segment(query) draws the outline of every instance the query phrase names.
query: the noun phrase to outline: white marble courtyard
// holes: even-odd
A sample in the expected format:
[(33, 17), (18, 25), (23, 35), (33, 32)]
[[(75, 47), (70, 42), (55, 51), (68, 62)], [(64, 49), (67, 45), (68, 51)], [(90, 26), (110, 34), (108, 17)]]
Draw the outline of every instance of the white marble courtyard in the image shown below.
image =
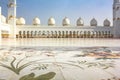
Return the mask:
[(43, 38), (45, 39), (15, 39), (17, 40), (9, 39), (5, 39), (1, 40), (0, 53), (0, 80), (110, 80), (119, 80), (120, 76), (120, 68), (119, 70), (120, 64), (120, 40), (118, 39), (47, 39)]

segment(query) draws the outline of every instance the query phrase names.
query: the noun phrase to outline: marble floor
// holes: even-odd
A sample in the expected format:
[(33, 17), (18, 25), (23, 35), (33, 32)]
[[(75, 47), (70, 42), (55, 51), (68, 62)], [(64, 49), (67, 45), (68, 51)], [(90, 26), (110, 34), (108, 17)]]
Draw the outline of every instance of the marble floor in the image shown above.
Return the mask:
[(30, 38), (28, 39), (4, 39), (0, 40), (0, 45), (4, 45), (11, 46), (11, 45), (14, 46), (70, 46), (75, 47), (73, 46), (77, 47), (75, 46), (80, 47), (87, 47), (102, 46), (107, 46), (111, 47), (109, 46), (113, 47), (120, 46), (119, 41), (120, 43), (120, 39), (100, 39), (99, 38), (97, 39), (98, 38), (94, 39), (89, 38), (91, 39), (88, 39), (84, 38), (86, 39), (81, 38), (77, 39), (79, 38), (48, 38), (50, 39), (46, 38), (34, 38), (30, 39)]
[(43, 38), (45, 39), (4, 39), (0, 40), (0, 80), (120, 80), (120, 39), (47, 39)]

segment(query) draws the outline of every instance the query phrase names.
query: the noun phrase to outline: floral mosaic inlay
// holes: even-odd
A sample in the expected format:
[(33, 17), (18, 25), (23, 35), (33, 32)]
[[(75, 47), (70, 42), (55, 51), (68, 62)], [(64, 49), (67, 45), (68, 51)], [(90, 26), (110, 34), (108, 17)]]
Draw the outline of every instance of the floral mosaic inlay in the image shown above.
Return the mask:
[(119, 70), (120, 72), (119, 66), (120, 68), (120, 47), (23, 47), (12, 47), (4, 46), (0, 48), (0, 80), (82, 80), (80, 79), (89, 80), (109, 80), (107, 79), (114, 80), (118, 80), (120, 79), (119, 75), (120, 77)]

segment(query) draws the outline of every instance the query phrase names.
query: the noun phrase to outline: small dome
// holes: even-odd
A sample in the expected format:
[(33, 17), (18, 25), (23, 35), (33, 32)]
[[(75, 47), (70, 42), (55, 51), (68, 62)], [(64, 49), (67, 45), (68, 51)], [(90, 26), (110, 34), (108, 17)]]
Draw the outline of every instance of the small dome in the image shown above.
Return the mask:
[(105, 19), (104, 22), (104, 26), (110, 26), (111, 24), (109, 20), (107, 19)]
[(6, 17), (2, 15), (1, 16), (1, 21), (2, 23), (6, 23)]
[(90, 23), (91, 26), (97, 26), (97, 20), (94, 18), (93, 18)]
[(40, 25), (40, 22), (41, 24), (39, 17), (38, 19), (37, 17), (33, 19), (33, 25)]
[(63, 26), (69, 26), (70, 25), (70, 21), (66, 16), (63, 20), (63, 24), (62, 22)]
[(16, 19), (16, 25), (20, 25), (20, 23), (19, 19)]
[(24, 18), (22, 17), (20, 18), (19, 19), (20, 24), (18, 25), (24, 25), (26, 22)]
[(80, 17), (77, 21), (77, 26), (84, 26), (84, 22)]
[(52, 17), (48, 19), (48, 25), (50, 26), (54, 26), (55, 24), (55, 19)]

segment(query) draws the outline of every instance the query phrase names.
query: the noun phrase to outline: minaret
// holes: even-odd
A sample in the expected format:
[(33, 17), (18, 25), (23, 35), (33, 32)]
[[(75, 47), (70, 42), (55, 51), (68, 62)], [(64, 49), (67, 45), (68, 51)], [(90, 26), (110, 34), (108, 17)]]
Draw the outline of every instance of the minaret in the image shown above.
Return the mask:
[(114, 34), (114, 38), (120, 38), (120, 0), (114, 0), (113, 7), (113, 20)]
[[(0, 26), (1, 24), (1, 5), (0, 7)], [(1, 30), (1, 25), (0, 28), (0, 40), (2, 38), (1, 33), (2, 35)]]
[(10, 31), (10, 38), (16, 38), (16, 0), (8, 0), (8, 24), (12, 25), (10, 27), (11, 30)]
[(0, 25), (1, 23), (1, 16), (2, 14), (1, 9), (1, 5), (0, 8)]

